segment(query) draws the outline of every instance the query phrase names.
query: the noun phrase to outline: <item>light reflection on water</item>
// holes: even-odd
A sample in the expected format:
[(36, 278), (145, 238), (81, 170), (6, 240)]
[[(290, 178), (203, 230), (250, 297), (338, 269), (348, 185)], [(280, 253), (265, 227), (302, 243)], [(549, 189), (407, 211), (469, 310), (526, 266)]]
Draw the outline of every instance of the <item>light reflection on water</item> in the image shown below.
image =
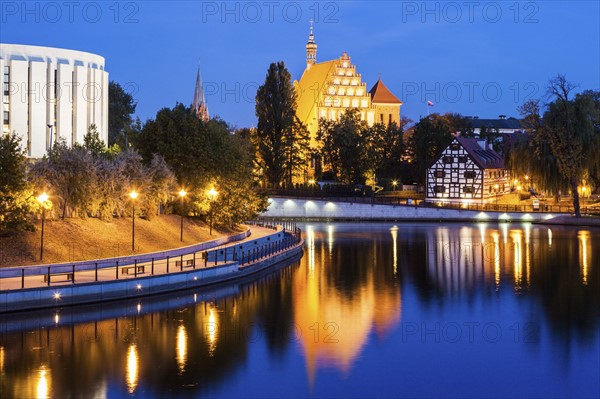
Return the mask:
[[(598, 233), (593, 230), (501, 223), (431, 225), (385, 224), (305, 224), (305, 254), (301, 260), (257, 280), (133, 301), (0, 318), (0, 391), (12, 397), (174, 396), (361, 396), (393, 397), (436, 396), (484, 397), (525, 396), (593, 396), (599, 393), (598, 371), (600, 290), (598, 265)], [(489, 380), (512, 381), (490, 388)]]

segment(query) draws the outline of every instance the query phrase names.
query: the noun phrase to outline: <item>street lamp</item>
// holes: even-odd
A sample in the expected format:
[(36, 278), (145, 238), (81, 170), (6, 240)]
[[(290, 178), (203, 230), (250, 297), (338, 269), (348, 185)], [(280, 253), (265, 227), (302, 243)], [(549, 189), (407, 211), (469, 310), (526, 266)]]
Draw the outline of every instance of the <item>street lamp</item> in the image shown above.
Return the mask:
[(129, 193), (129, 195), (132, 200), (132, 252), (135, 252), (135, 201), (139, 194), (134, 190)]
[(218, 195), (218, 192), (213, 188), (211, 188), (207, 193), (208, 196), (210, 201), (210, 216), (209, 229), (209, 233), (212, 237), (213, 216), (213, 205), (214, 201)]
[(42, 218), (41, 235), (40, 256), (40, 260), (43, 260), (44, 237), (44, 231), (45, 213), (45, 209), (46, 201), (48, 200), (49, 196), (44, 192), (38, 196), (37, 199), (40, 203), (42, 207)]
[(398, 182), (397, 180), (394, 180), (392, 181), (393, 191), (397, 190), (396, 189), (397, 184), (398, 186)]
[(183, 241), (183, 221), (184, 215), (183, 216), (184, 211), (183, 209), (184, 199), (185, 195), (186, 197), (187, 192), (182, 188), (180, 192), (179, 191), (179, 195), (181, 199), (181, 218), (180, 237), (180, 241)]

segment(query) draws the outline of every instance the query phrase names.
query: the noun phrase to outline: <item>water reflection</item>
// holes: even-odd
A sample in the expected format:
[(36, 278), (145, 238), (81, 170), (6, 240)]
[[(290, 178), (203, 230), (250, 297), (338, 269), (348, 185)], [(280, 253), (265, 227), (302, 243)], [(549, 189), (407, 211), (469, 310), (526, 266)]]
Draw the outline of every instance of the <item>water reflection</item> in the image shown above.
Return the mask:
[(177, 362), (179, 369), (179, 373), (184, 373), (187, 359), (187, 333), (186, 329), (184, 325), (180, 325), (178, 328), (177, 333), (176, 350), (177, 348)]
[(382, 244), (383, 237), (373, 237), (364, 243), (356, 243), (354, 248), (343, 245), (345, 240), (343, 235), (338, 235), (334, 247), (331, 226), (327, 226), (326, 232), (316, 232), (312, 226), (307, 226), (307, 246), (308, 256), (301, 261), (301, 266), (293, 278), (293, 304), (294, 324), (301, 331), (300, 344), (305, 357), (309, 386), (314, 383), (315, 376), (319, 368), (335, 368), (347, 375), (355, 361), (373, 329), (380, 338), (399, 321), (401, 309), (400, 285), (394, 279), (394, 258)]
[(138, 381), (138, 364), (139, 360), (138, 357), (137, 348), (135, 344), (131, 344), (128, 349), (126, 361), (126, 380), (129, 393), (133, 393), (137, 387)]
[[(146, 397), (261, 396), (332, 396), (411, 396), (481, 396), (481, 390), (461, 391), (459, 387), (474, 381), (488, 381), (491, 375), (512, 381), (521, 392), (537, 393), (559, 392), (554, 396), (588, 396), (596, 386), (582, 370), (597, 371), (598, 329), (600, 322), (600, 295), (598, 261), (598, 232), (588, 229), (548, 228), (527, 224), (485, 223), (464, 225), (314, 224), (305, 227), (305, 257), (255, 280), (127, 302), (0, 317), (0, 391), (3, 397), (95, 397), (142, 395)], [(424, 342), (406, 341), (404, 325), (433, 327), (440, 321), (494, 323), (501, 325), (509, 343), (475, 347)], [(535, 350), (514, 338), (509, 327), (525, 322), (538, 326)], [(490, 368), (471, 367), (467, 381), (462, 368), (455, 365), (464, 359), (469, 364), (490, 364)], [(433, 390), (447, 379), (460, 382), (442, 392)], [(421, 375), (433, 376), (430, 383), (417, 383)], [(573, 386), (583, 389), (574, 393), (566, 389)], [(393, 380), (395, 375), (406, 375), (402, 381)], [(386, 365), (375, 372), (372, 365)], [(407, 387), (415, 380), (414, 391)]]

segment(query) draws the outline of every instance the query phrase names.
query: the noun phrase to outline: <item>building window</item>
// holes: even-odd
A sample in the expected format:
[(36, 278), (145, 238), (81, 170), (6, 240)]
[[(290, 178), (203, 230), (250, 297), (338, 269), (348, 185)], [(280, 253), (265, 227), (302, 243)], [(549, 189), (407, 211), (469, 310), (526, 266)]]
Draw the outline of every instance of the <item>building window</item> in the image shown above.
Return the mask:
[(444, 193), (445, 191), (445, 187), (443, 186), (437, 185), (435, 186), (434, 187), (434, 193)]
[(467, 161), (467, 156), (459, 156), (458, 158), (458, 162), (461, 163), (466, 163)]
[(388, 125), (391, 125), (392, 121), (392, 114), (389, 114), (389, 118)]
[(443, 163), (446, 164), (450, 164), (452, 163), (454, 158), (450, 156), (444, 156), (443, 159)]
[(472, 186), (464, 186), (463, 189), (463, 193), (470, 193), (470, 194), (474, 193), (474, 187)]
[(383, 124), (383, 114), (380, 114), (380, 123)]
[(458, 150), (460, 149), (460, 145), (458, 144), (451, 144), (450, 149), (453, 150)]
[(437, 178), (444, 178), (445, 176), (445, 171), (441, 170), (437, 170), (434, 172), (434, 176)]
[(476, 172), (474, 171), (468, 171), (464, 172), (464, 177), (467, 179), (474, 179), (476, 176)]

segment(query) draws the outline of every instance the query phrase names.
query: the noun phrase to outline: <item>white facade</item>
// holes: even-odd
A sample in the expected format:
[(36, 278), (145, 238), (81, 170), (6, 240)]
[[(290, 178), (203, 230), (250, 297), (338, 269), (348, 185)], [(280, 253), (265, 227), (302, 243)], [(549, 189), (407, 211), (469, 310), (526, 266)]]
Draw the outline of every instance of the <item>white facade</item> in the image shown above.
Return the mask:
[(90, 125), (95, 124), (102, 140), (108, 144), (108, 74), (105, 70), (104, 58), (94, 54), (72, 50), (26, 45), (0, 44), (0, 71), (2, 71), (3, 92), (2, 111), (2, 134), (14, 132), (23, 139), (21, 143), (29, 158), (42, 158), (51, 146), (51, 133), (53, 142), (60, 138), (70, 145), (76, 142), (81, 142)]

